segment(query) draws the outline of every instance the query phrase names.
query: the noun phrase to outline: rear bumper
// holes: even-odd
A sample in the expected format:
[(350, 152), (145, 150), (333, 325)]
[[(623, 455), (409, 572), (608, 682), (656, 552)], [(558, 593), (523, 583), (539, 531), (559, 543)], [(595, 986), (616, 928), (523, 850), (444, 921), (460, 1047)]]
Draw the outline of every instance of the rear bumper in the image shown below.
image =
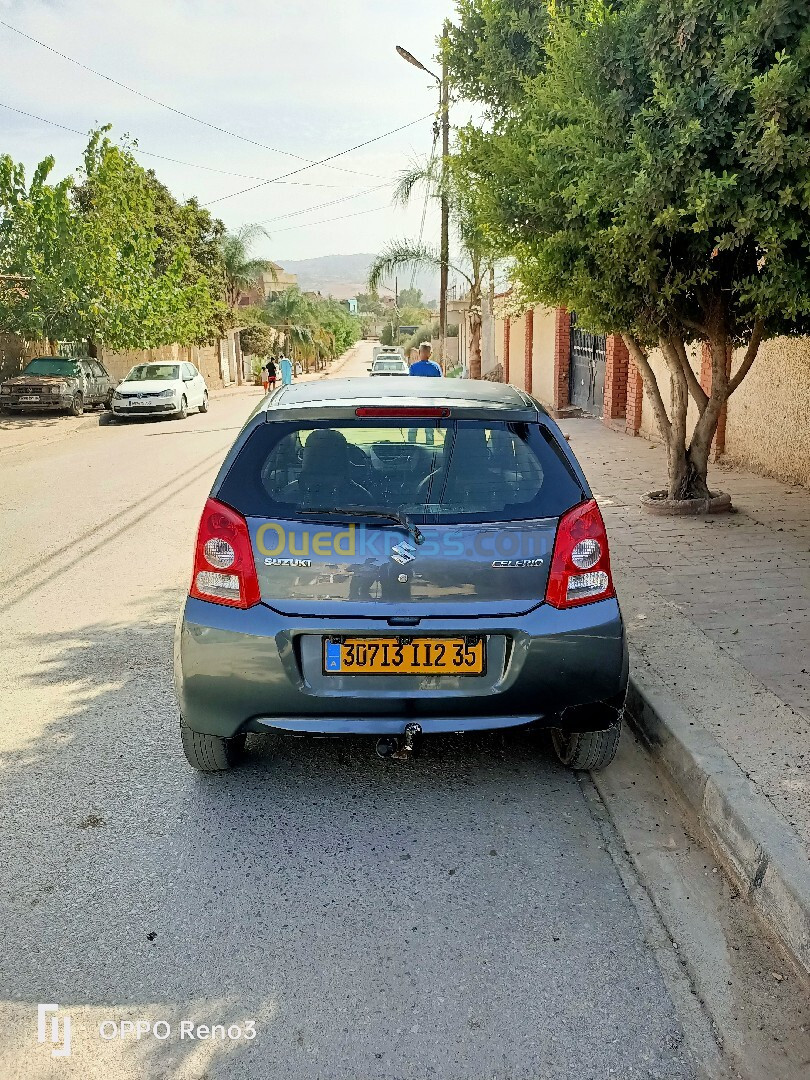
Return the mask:
[(260, 731), (270, 727), (289, 732), (319, 734), (396, 734), (413, 721), (426, 732), (477, 730), (534, 724), (584, 730), (606, 727), (615, 720), (626, 691), (628, 672), (627, 647), (618, 603), (614, 598), (562, 612), (544, 605), (518, 618), (425, 619), (411, 634), (487, 634), (492, 665), (486, 680), (405, 676), (328, 678), (305, 664), (313, 637), (337, 633), (390, 635), (397, 632), (383, 619), (332, 620), (283, 616), (262, 605), (245, 612), (188, 598), (175, 635), (175, 685), (183, 721), (194, 730), (227, 738), (243, 730)]

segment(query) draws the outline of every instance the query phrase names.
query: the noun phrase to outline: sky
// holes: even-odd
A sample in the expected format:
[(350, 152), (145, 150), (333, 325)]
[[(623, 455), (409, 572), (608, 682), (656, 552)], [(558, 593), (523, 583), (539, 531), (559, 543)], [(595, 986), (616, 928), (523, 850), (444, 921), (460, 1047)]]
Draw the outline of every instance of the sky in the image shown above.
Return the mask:
[[(453, 14), (453, 0), (286, 0), (269, 4), (227, 3), (215, 0), (0, 0), (0, 20), (141, 93), (226, 131), (213, 130), (89, 72), (0, 24), (0, 104), (38, 116), (38, 120), (0, 106), (0, 149), (31, 170), (45, 155), (54, 154), (58, 176), (72, 172), (80, 163), (86, 137), (51, 125), (59, 124), (82, 133), (99, 124), (112, 123), (114, 136), (136, 138), (140, 163), (152, 168), (178, 199), (195, 195), (233, 230), (248, 222), (262, 222), (271, 237), (256, 244), (255, 255), (278, 260), (379, 251), (390, 239), (419, 236), (422, 213), (421, 198), (404, 210), (390, 205), (397, 174), (430, 152), (437, 90), (430, 77), (400, 60), (394, 46), (401, 44), (435, 70), (436, 39), (444, 18)], [(282, 182), (236, 193), (418, 120), (414, 125), (334, 161), (334, 167), (318, 166)], [(424, 238), (433, 243), (438, 236), (438, 214), (429, 209)], [(178, 159), (179, 165), (147, 154)]]

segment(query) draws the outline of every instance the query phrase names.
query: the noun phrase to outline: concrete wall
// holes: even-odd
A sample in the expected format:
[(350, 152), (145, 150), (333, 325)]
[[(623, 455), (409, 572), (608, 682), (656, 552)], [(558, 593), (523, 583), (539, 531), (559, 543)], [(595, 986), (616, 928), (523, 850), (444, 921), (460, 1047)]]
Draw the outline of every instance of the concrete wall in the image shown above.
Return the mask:
[(552, 406), (554, 402), (554, 359), (556, 319), (554, 309), (537, 307), (534, 310), (534, 331), (532, 364), (533, 394), (540, 402), (547, 406)]
[(510, 340), (509, 373), (509, 381), (512, 385), (523, 388), (525, 383), (525, 331), (526, 323), (525, 315), (511, 319)]
[[(751, 370), (729, 401), (723, 460), (794, 483), (810, 486), (810, 338), (777, 338), (763, 344)], [(659, 351), (655, 349), (650, 358), (665, 405), (669, 408), (671, 400), (670, 380), (665, 361)], [(651, 404), (645, 391), (640, 434), (657, 441), (659, 436)], [(701, 369), (701, 346), (690, 348), (690, 363), (699, 377)], [(690, 398), (687, 427), (690, 433), (697, 418), (696, 408)], [(745, 351), (739, 348), (732, 359), (732, 372), (737, 370)]]
[[(810, 487), (810, 338), (777, 338), (762, 345), (754, 365), (730, 400), (728, 414), (724, 459), (788, 481)], [(732, 371), (736, 371), (745, 351), (737, 349), (732, 361)]]
[(27, 342), (13, 334), (0, 334), (0, 380), (17, 375), (30, 359), (39, 355), (47, 355), (49, 350), (46, 342), (40, 341)]
[[(662, 353), (656, 349), (649, 356), (663, 400), (668, 413), (671, 406), (671, 379), (668, 367)], [(651, 404), (645, 390), (643, 402), (640, 434), (654, 441), (660, 441), (660, 436)], [(696, 344), (689, 347), (688, 352), (691, 365), (699, 379), (701, 372), (701, 346)], [(687, 417), (687, 430), (691, 431), (698, 418), (696, 406), (690, 396)]]
[[(141, 350), (114, 351), (102, 349), (99, 358), (114, 379), (120, 381), (137, 364), (152, 362), (191, 362), (201, 371), (210, 389), (219, 389), (237, 382), (237, 375), (241, 360), (237, 330), (230, 330), (222, 341), (206, 346), (181, 346), (176, 344)], [(0, 335), (0, 378), (7, 378), (18, 373), (33, 356), (50, 354), (46, 342), (24, 342), (15, 335)]]

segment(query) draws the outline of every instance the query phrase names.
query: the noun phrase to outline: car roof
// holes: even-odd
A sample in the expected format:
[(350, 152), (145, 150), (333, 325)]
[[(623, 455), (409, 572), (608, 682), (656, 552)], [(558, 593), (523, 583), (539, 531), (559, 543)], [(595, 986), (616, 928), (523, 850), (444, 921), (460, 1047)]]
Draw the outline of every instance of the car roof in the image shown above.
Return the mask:
[(397, 407), (448, 407), (455, 416), (460, 413), (504, 413), (525, 414), (544, 412), (537, 402), (524, 392), (510, 385), (480, 380), (444, 379), (413, 377), (400, 380), (382, 380), (360, 377), (354, 378), (319, 380), (282, 387), (263, 404), (268, 420), (281, 420), (296, 415), (323, 415), (324, 411), (352, 415), (358, 406)]

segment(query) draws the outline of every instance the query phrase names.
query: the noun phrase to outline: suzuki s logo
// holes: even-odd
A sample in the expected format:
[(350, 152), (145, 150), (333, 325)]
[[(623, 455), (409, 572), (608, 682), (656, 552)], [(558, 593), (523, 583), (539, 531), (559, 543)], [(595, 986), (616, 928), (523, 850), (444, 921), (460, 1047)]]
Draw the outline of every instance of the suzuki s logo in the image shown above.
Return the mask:
[(493, 568), (528, 568), (542, 566), (544, 563), (544, 559), (539, 558), (535, 559), (511, 560), (499, 560), (495, 561), (491, 564)]
[(404, 565), (414, 560), (416, 549), (408, 543), (403, 541), (393, 547), (391, 555), (392, 559), (399, 564)]

